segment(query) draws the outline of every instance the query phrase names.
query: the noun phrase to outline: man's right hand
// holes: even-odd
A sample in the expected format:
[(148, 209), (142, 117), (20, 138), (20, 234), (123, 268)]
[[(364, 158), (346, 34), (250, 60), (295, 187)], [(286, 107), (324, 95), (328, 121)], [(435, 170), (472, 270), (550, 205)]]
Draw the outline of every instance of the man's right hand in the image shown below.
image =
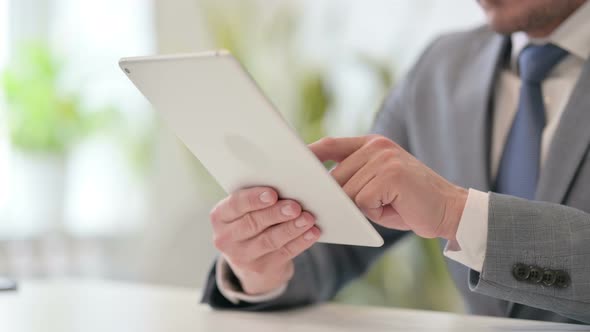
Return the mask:
[(284, 285), (293, 277), (294, 271), (293, 259), (313, 245), (319, 237), (321, 231), (315, 226), (315, 219), (309, 212), (303, 211), (300, 205), (292, 200), (279, 200), (275, 190), (265, 187), (258, 187), (238, 191), (233, 193), (218, 203), (210, 214), (210, 218), (214, 233), (214, 243), (217, 249), (221, 252), (233, 271), (240, 281), (243, 291), (249, 295), (256, 295), (268, 293)]

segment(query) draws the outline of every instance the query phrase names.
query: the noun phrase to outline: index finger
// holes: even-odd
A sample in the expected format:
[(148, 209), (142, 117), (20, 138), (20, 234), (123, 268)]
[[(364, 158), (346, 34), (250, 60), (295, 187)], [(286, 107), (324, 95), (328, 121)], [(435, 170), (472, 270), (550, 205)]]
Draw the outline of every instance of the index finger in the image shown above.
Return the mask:
[(266, 187), (255, 187), (253, 188), (239, 190), (231, 194), (216, 205), (211, 213), (211, 217), (214, 221), (231, 222), (240, 218), (248, 213), (264, 209), (273, 205), (278, 201), (278, 194), (274, 189)]
[(363, 136), (359, 137), (353, 137), (337, 138), (329, 137), (323, 138), (316, 142), (309, 145), (308, 147), (316, 156), (321, 162), (330, 161), (340, 162), (342, 161), (366, 144), (367, 142), (373, 136)]

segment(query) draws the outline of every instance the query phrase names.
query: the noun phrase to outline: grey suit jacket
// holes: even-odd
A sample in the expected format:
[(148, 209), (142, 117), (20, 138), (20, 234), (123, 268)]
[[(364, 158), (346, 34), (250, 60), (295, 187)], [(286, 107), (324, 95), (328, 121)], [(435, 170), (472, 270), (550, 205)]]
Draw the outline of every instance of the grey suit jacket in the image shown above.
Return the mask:
[[(490, 194), (488, 244), (482, 274), (476, 272), (448, 259), (448, 267), (471, 312), (475, 314), (524, 318), (550, 321), (590, 323), (590, 125), (590, 61), (585, 67), (564, 113), (551, 146), (548, 158), (541, 172), (536, 202), (497, 194)], [(446, 35), (432, 43), (406, 78), (386, 100), (375, 121), (373, 132), (391, 138), (444, 177), (460, 186), (486, 191), (493, 189), (490, 173), (490, 123), (495, 83), (509, 51), (509, 39), (483, 27), (475, 30)], [(246, 310), (268, 310), (288, 308), (329, 300), (349, 281), (360, 276), (378, 256), (407, 233), (377, 227), (387, 243), (383, 248), (373, 248), (320, 244), (295, 259), (296, 272), (286, 291), (280, 298), (261, 304), (242, 303), (234, 306), (219, 293), (212, 270), (203, 300), (218, 308), (240, 308)], [(563, 289), (519, 281), (513, 276), (513, 266), (518, 263), (565, 271), (572, 277), (570, 286)]]

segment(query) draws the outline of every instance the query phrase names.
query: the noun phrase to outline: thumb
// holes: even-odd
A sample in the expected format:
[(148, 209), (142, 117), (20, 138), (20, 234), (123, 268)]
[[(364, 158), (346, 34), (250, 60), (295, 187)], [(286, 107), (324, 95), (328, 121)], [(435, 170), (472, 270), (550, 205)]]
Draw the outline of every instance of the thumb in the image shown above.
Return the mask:
[(363, 136), (361, 137), (351, 137), (343, 138), (325, 137), (316, 142), (309, 145), (309, 148), (321, 162), (330, 161), (341, 162), (364, 145), (370, 137), (368, 136)]

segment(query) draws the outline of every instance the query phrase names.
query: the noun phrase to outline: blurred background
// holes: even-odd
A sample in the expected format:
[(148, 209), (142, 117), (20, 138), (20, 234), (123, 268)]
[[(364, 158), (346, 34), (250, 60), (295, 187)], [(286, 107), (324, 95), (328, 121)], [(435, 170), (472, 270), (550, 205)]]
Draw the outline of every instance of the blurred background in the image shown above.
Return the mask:
[[(193, 156), (177, 140), (117, 67), (118, 58), (127, 56), (200, 51), (215, 48), (228, 48), (238, 57), (279, 109), (309, 143), (325, 135), (358, 135), (366, 133), (385, 94), (403, 76), (429, 41), (441, 33), (473, 27), (483, 22), (483, 16), (474, 0), (102, 0), (0, 0), (0, 275), (17, 278), (89, 277), (194, 287), (200, 287), (215, 256), (207, 215), (214, 203), (225, 195)], [(361, 304), (462, 311), (462, 305), (449, 281), (438, 243), (410, 237), (382, 258), (364, 278), (351, 284), (338, 295), (337, 301)]]

